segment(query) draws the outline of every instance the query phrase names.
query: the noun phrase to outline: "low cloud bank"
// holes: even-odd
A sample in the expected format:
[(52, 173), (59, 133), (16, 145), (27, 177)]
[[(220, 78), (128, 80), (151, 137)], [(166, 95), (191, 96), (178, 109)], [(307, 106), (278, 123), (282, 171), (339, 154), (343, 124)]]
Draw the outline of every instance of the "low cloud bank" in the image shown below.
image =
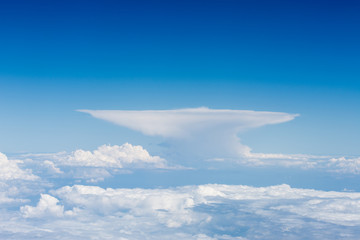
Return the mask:
[(154, 156), (141, 146), (125, 143), (122, 145), (103, 145), (92, 151), (78, 149), (70, 153), (65, 152), (40, 154), (26, 154), (21, 156), (31, 167), (36, 168), (39, 172), (39, 174), (48, 177), (59, 177), (77, 179), (84, 179), (88, 182), (95, 182), (102, 181), (106, 178), (110, 177), (114, 174), (129, 173), (133, 170), (140, 169), (167, 169), (169, 170), (182, 169), (182, 167), (178, 165), (171, 165), (164, 159), (158, 156)]
[[(356, 240), (360, 232), (360, 193), (318, 191), (309, 189), (298, 189), (285, 185), (265, 187), (260, 188), (240, 185), (229, 185), (210, 184), (203, 185), (161, 189), (116, 189), (82, 185), (66, 186), (42, 195), (36, 206), (26, 205), (20, 208), (20, 216), (16, 217), (16, 212), (10, 221), (6, 222), (0, 216), (0, 222), (3, 227), (8, 227), (8, 236), (17, 237), (26, 233), (29, 238), (36, 236), (40, 239), (83, 239), (87, 238), (98, 239), (137, 239), (141, 238), (152, 239), (172, 239), (182, 237), (189, 239), (335, 239), (343, 238)], [(23, 227), (13, 231), (15, 221)]]

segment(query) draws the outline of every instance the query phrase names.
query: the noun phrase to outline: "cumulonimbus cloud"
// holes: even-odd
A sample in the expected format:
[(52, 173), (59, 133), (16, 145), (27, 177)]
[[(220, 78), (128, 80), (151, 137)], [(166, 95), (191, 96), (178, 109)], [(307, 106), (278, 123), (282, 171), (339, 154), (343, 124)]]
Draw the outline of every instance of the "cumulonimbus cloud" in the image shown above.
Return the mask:
[(291, 114), (279, 112), (254, 111), (246, 110), (212, 109), (201, 107), (203, 108), (195, 108), (171, 110), (155, 110), (135, 111), (113, 110), (77, 110), (80, 112), (88, 113), (94, 117), (115, 123), (115, 124), (139, 131), (146, 135), (154, 136), (158, 135), (163, 137), (178, 138), (187, 137), (200, 131), (218, 127), (224, 127), (234, 129), (237, 131), (241, 131), (266, 125), (286, 122), (294, 119), (299, 114)]
[(126, 127), (150, 136), (163, 136), (167, 145), (171, 147), (173, 152), (180, 152), (184, 155), (201, 157), (202, 159), (207, 158), (219, 158), (226, 157), (231, 158), (252, 156), (251, 149), (247, 146), (240, 143), (237, 134), (243, 131), (267, 125), (282, 123), (293, 120), (299, 114), (292, 114), (280, 112), (253, 111), (247, 110), (211, 109), (202, 107), (203, 108), (197, 108), (170, 110), (122, 111), (124, 110), (77, 110), (91, 115), (91, 116), (114, 123), (121, 126)]

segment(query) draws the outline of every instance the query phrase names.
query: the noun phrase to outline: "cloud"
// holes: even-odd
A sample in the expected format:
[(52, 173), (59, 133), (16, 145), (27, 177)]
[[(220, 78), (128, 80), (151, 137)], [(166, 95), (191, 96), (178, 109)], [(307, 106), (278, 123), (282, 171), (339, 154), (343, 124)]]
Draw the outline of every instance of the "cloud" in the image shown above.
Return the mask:
[(14, 194), (15, 196), (18, 190), (16, 187), (10, 186), (7, 184), (3, 182), (0, 182), (0, 206), (5, 204), (7, 205), (13, 203), (24, 202), (27, 200), (14, 198)]
[(17, 157), (23, 160), (24, 164), (33, 169), (36, 169), (38, 175), (42, 176), (44, 180), (47, 180), (59, 178), (71, 180), (85, 180), (93, 183), (98, 182), (117, 174), (131, 173), (133, 170), (146, 169), (168, 169), (166, 170), (184, 169), (184, 167), (177, 165), (171, 165), (164, 159), (158, 156), (151, 155), (143, 146), (126, 143), (122, 145), (103, 145), (92, 151), (78, 149), (69, 153), (65, 152), (38, 154), (24, 154)]
[(224, 126), (240, 131), (258, 127), (270, 124), (275, 124), (289, 121), (294, 119), (298, 115), (276, 112), (253, 111), (243, 110), (230, 110), (202, 108), (193, 108), (191, 109), (165, 110), (131, 111), (113, 110), (79, 110), (77, 111), (88, 113), (97, 118), (112, 122), (118, 125), (127, 127), (140, 132), (146, 135), (178, 138), (190, 136), (195, 132), (205, 130), (216, 127)]
[(303, 154), (275, 154), (255, 153), (251, 153), (248, 154), (246, 159), (238, 159), (237, 162), (244, 165), (255, 166), (271, 166), (294, 167), (298, 167), (304, 169), (319, 168), (326, 169), (331, 165), (326, 164), (329, 160), (330, 156), (322, 156)]
[(102, 181), (104, 181), (105, 178), (108, 178), (112, 176), (110, 172), (103, 168), (93, 167), (79, 167), (74, 169), (69, 173), (76, 179), (85, 179), (87, 182), (94, 183)]
[(246, 110), (217, 110), (205, 108), (195, 108), (193, 109), (165, 110), (131, 111), (111, 110), (78, 110), (89, 114), (96, 118), (102, 119), (141, 132), (146, 135), (154, 136), (158, 135), (163, 137), (165, 142), (161, 146), (166, 146), (168, 158), (173, 158), (192, 167), (204, 167), (203, 163), (199, 164), (196, 160), (204, 160), (209, 163), (214, 162), (233, 162), (240, 165), (255, 166), (277, 166), (307, 169), (317, 168), (322, 170), (343, 173), (360, 174), (360, 162), (359, 158), (334, 158), (330, 156), (321, 156), (305, 154), (290, 154), (254, 153), (250, 147), (241, 143), (237, 135), (243, 131), (271, 124), (281, 123), (293, 120), (299, 114), (292, 114), (277, 112), (245, 111)]
[(310, 189), (296, 189), (284, 184), (270, 187), (253, 187), (241, 185), (230, 185), (209, 184), (204, 185), (159, 189), (126, 188), (118, 189), (79, 185), (66, 186), (42, 195), (38, 203), (34, 207), (27, 205), (20, 208), (22, 218), (15, 218), (16, 214), (6, 222), (0, 216), (0, 223), (8, 229), (12, 229), (12, 224), (21, 224), (23, 229), (11, 232), (13, 239), (21, 235), (23, 231), (27, 231), (27, 236), (22, 239), (32, 238), (36, 236), (40, 239), (84, 239), (88, 238), (101, 239), (137, 239), (142, 238), (153, 239), (284, 239), (357, 239), (360, 232), (360, 193), (318, 191)]
[(41, 197), (36, 207), (29, 206), (27, 205), (20, 208), (21, 213), (22, 213), (25, 218), (37, 218), (58, 217), (62, 217), (65, 215), (73, 215), (73, 211), (68, 211), (64, 212), (64, 206), (60, 205), (58, 205), (59, 200), (52, 196), (47, 194), (41, 194)]
[(59, 169), (61, 168), (56, 167), (54, 163), (54, 162), (47, 160), (46, 159), (43, 163), (43, 165), (46, 169), (47, 168), (50, 173), (58, 174), (62, 174), (64, 172)]
[(38, 178), (37, 176), (33, 175), (29, 169), (25, 170), (20, 169), (17, 163), (21, 163), (21, 161), (8, 160), (7, 156), (4, 154), (0, 152), (0, 180), (12, 180), (16, 179), (27, 180), (34, 180)]
[[(40, 154), (26, 154), (16, 157), (20, 159), (24, 158), (24, 161), (17, 160), (12, 163), (20, 162), (28, 168), (37, 169), (37, 174), (43, 177), (80, 179), (84, 179), (88, 182), (98, 182), (117, 174), (127, 174), (132, 172), (137, 169), (167, 169), (167, 170), (213, 168), (217, 166), (221, 163), (221, 167), (234, 167), (234, 163), (239, 166), (262, 167), (266, 167), (279, 166), (287, 168), (299, 168), (303, 170), (314, 169), (330, 172), (336, 172), (340, 174), (360, 174), (360, 161), (358, 157), (337, 157), (301, 154), (270, 154), (249, 152), (245, 157), (217, 158), (208, 158), (200, 165), (192, 164), (189, 169), (179, 165), (170, 165), (165, 159), (158, 156), (153, 156), (141, 146), (137, 146), (126, 143), (122, 145), (103, 145), (92, 151), (79, 149), (69, 153), (64, 152)], [(230, 163), (230, 165), (225, 164)]]
[(360, 157), (351, 157), (353, 158), (345, 157), (341, 157), (337, 158), (331, 158), (329, 162), (328, 161), (328, 166), (334, 170), (332, 171), (346, 173), (360, 174)]
[(64, 152), (55, 153), (35, 154), (28, 153), (20, 156), (20, 158), (24, 158), (33, 164), (37, 162), (44, 168), (45, 168), (50, 172), (56, 174), (62, 174), (63, 172), (59, 167), (64, 167), (68, 166), (77, 167), (84, 167), (124, 169), (143, 168), (176, 168), (176, 166), (168, 166), (167, 161), (159, 156), (153, 156), (145, 149), (139, 145), (133, 145), (129, 143), (126, 143), (122, 145), (103, 145), (92, 151), (78, 149), (70, 153)]
[(97, 149), (93, 151), (87, 151), (80, 149), (73, 152), (69, 155), (59, 159), (61, 165), (76, 166), (104, 167), (117, 168), (141, 168), (145, 167), (156, 168), (166, 168), (166, 160), (163, 159), (157, 156), (152, 156), (141, 146), (136, 146), (126, 143), (120, 146), (118, 145), (108, 146), (110, 145), (102, 145)]
[(245, 110), (235, 110), (200, 108), (195, 108), (191, 109), (165, 110), (132, 111), (112, 110), (77, 110), (89, 114), (94, 117), (101, 119), (141, 132), (146, 135), (155, 136), (163, 136), (166, 140), (166, 145), (171, 148), (171, 152), (175, 151), (183, 157), (200, 157), (201, 159), (231, 157), (246, 157), (251, 154), (251, 149), (247, 146), (241, 144), (236, 134), (250, 129), (272, 124), (277, 124), (293, 120), (298, 115), (278, 112), (251, 111)]
[(251, 153), (246, 160), (237, 160), (241, 164), (253, 166), (272, 166), (295, 167), (299, 167), (303, 169), (309, 169), (314, 168), (325, 171), (349, 174), (353, 174), (355, 175), (360, 174), (360, 157), (340, 157), (322, 156), (302, 154), (273, 154)]

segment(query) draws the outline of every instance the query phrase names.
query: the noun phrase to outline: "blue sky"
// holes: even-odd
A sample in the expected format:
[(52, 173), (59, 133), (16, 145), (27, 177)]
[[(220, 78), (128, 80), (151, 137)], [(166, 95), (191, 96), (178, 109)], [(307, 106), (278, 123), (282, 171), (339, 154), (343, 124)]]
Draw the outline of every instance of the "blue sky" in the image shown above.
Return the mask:
[[(145, 229), (135, 223), (130, 230), (132, 238), (124, 233), (123, 238), (137, 239), (152, 232), (154, 239), (171, 239), (172, 233), (186, 239), (229, 239), (233, 237), (273, 239), (283, 238), (294, 239), (301, 232), (303, 238), (328, 238), (328, 229), (334, 229), (333, 238), (345, 236), (356, 240), (360, 219), (350, 214), (358, 209), (341, 212), (332, 208), (333, 204), (351, 205), (345, 198), (358, 200), (360, 164), (359, 129), (360, 115), (360, 30), (360, 3), (356, 1), (262, 1), (258, 0), (156, 1), (16, 1), (0, 1), (0, 154), (0, 197), (0, 205), (4, 204), (4, 214), (0, 221), (7, 224), (0, 232), (0, 237), (23, 237), (20, 232), (10, 230), (19, 222), (35, 236), (54, 238), (49, 232), (32, 229), (32, 221), (41, 218), (45, 227), (56, 233), (58, 225), (46, 226), (46, 219), (75, 223), (78, 230), (58, 237), (73, 239), (86, 239), (86, 227), (81, 219), (110, 223), (113, 211), (119, 224), (123, 224), (122, 211), (129, 206), (113, 203), (99, 211), (89, 203), (77, 203), (89, 186), (96, 187), (94, 202), (108, 197), (116, 203), (118, 195), (144, 193), (147, 197), (128, 209), (136, 221), (144, 219), (144, 225), (155, 222), (154, 229)], [(252, 220), (247, 225), (235, 226), (223, 208), (243, 214), (247, 206)], [(156, 213), (156, 196), (170, 196), (169, 208)], [(232, 184), (254, 186), (244, 190), (244, 194), (256, 194), (259, 198), (243, 202), (244, 198)], [(137, 111), (139, 118), (132, 118), (128, 112), (79, 112), (78, 110), (122, 110)], [(252, 113), (235, 110), (250, 110), (263, 117), (264, 123), (244, 121)], [(285, 114), (289, 119), (276, 119), (278, 124), (272, 124), (269, 115), (260, 111)], [(164, 130), (166, 125), (191, 134), (185, 138)], [(102, 230), (114, 238), (121, 229), (114, 229), (105, 224)], [(276, 222), (259, 213), (254, 206), (269, 210), (269, 214), (280, 221)], [(284, 229), (271, 236), (263, 237), (269, 228)], [(282, 223), (281, 219), (290, 219), (300, 227)], [(320, 209), (317, 216), (309, 215), (315, 205)], [(230, 224), (232, 229), (224, 230), (221, 222)], [(343, 221), (340, 214), (348, 214), (349, 222)], [(159, 128), (151, 119), (164, 121)], [(152, 111), (149, 116), (144, 110), (162, 110), (166, 112)], [(12, 216), (21, 216), (13, 222), (9, 221)], [(201, 222), (200, 232), (193, 227)], [(106, 192), (108, 187), (115, 188), (114, 192)], [(286, 192), (278, 200), (278, 192)], [(320, 216), (329, 216), (330, 222)], [(211, 199), (218, 204), (208, 204)], [(236, 130), (240, 125), (245, 131)], [(224, 113), (221, 109), (233, 110)], [(207, 184), (229, 184), (224, 186)]]
[[(149, 3), (138, 1), (126, 2), (66, 1), (50, 3), (45, 1), (2, 3), (1, 18), (0, 64), (2, 133), (1, 152), (70, 150), (73, 144), (89, 143), (89, 134), (85, 133), (84, 124), (90, 124), (98, 129), (106, 128), (102, 123), (90, 120), (72, 111), (76, 109), (169, 109), (204, 106), (218, 108), (282, 111), (301, 114), (300, 118), (287, 126), (281, 125), (259, 130), (259, 134), (270, 140), (265, 144), (279, 151), (342, 154), (360, 154), (355, 141), (360, 132), (356, 124), (359, 120), (359, 58), (358, 5), (355, 1), (338, 2), (334, 1), (300, 2), (276, 1), (270, 3), (266, 1), (153, 1)], [(109, 143), (120, 143), (127, 140), (112, 135), (106, 133)], [(248, 134), (248, 140), (255, 144), (258, 136)], [(269, 151), (267, 147), (259, 142), (259, 150)], [(66, 140), (57, 136), (64, 132), (69, 136)], [(14, 146), (21, 139), (22, 147)]]

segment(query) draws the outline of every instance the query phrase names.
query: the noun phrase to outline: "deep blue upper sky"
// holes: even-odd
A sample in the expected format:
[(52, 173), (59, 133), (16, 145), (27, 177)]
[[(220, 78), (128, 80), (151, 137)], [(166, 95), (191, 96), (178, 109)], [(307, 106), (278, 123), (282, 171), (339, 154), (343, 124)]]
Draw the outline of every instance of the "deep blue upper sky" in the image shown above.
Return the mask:
[(122, 78), (183, 79), (221, 79), (281, 83), (288, 82), (335, 83), (340, 82), (353, 83), (357, 81), (359, 61), (360, 19), (359, 15), (360, 3), (356, 1), (271, 1), (208, 1), (14, 1), (2, 2), (0, 10), (1, 32), (1, 75), (19, 77), (83, 78), (110, 79)]
[(280, 111), (302, 114), (300, 118), (292, 122), (260, 129), (243, 136), (244, 142), (260, 151), (268, 152), (332, 154), (360, 154), (358, 143), (360, 114), (358, 109), (360, 104), (360, 14), (360, 1), (259, 1), (255, 0), (221, 1), (0, 1), (0, 151), (6, 152), (71, 150), (77, 147), (90, 148), (106, 143), (119, 144), (128, 141), (142, 143), (140, 136), (73, 111), (77, 109), (162, 109), (207, 106), (213, 108), (223, 108)]

